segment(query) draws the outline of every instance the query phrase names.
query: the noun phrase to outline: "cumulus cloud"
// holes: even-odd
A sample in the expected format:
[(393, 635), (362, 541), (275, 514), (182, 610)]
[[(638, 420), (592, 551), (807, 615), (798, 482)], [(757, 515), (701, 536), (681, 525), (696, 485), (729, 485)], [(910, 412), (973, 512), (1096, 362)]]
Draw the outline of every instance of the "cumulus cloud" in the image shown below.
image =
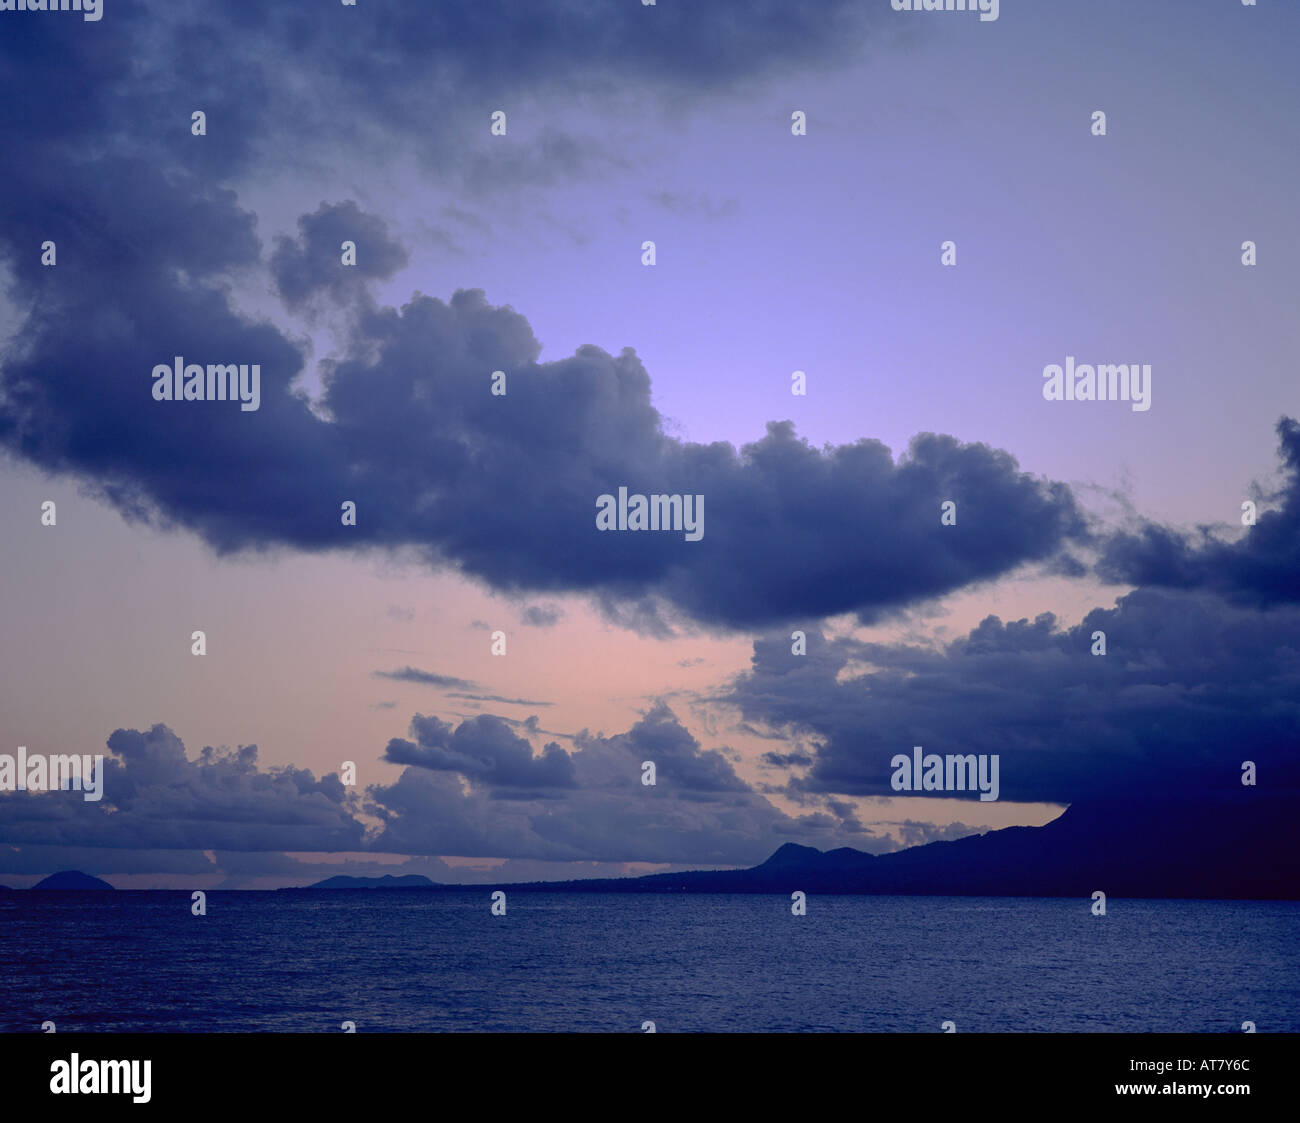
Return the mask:
[(795, 767), (805, 767), (811, 765), (814, 761), (814, 757), (808, 752), (801, 750), (795, 750), (789, 753), (765, 752), (760, 759), (764, 764), (774, 767), (782, 768)]
[(85, 802), (80, 792), (16, 792), (0, 795), (0, 842), (18, 845), (186, 850), (356, 850), (362, 847), (365, 830), (355, 813), (357, 800), (333, 773), (318, 779), (308, 770), (291, 767), (264, 770), (259, 767), (255, 744), (231, 750), (206, 747), (191, 761), (181, 740), (165, 725), (157, 724), (147, 731), (119, 729), (108, 738), (104, 760), (103, 799)]
[[(299, 238), (280, 237), (270, 261), (270, 267), (280, 296), (289, 307), (297, 309), (315, 295), (324, 294), (340, 304), (354, 303), (364, 297), (366, 282), (389, 279), (408, 262), (408, 254), (402, 245), (389, 238), (386, 224), (376, 216), (362, 212), (354, 201), (331, 205), (323, 202), (316, 212), (298, 218)], [(346, 240), (354, 243), (355, 264), (343, 265), (341, 247)]]
[(1300, 423), (1284, 416), (1276, 426), (1284, 483), (1272, 498), (1278, 505), (1260, 512), (1254, 525), (1235, 540), (1226, 540), (1205, 529), (1195, 536), (1144, 520), (1137, 529), (1119, 532), (1108, 539), (1099, 564), (1100, 575), (1112, 581), (1175, 589), (1209, 589), (1241, 603), (1264, 606), (1281, 603), (1300, 604)]
[[(788, 780), (791, 790), (902, 798), (890, 788), (891, 758), (920, 744), (926, 753), (999, 754), (1002, 800), (1061, 802), (1143, 792), (1182, 796), (1240, 787), (1242, 760), (1253, 760), (1272, 789), (1300, 788), (1300, 762), (1293, 748), (1300, 739), (1300, 607), (1279, 605), (1267, 614), (1206, 594), (1142, 588), (1120, 598), (1114, 608), (1093, 610), (1077, 626), (1061, 628), (1051, 613), (1007, 623), (991, 615), (966, 635), (943, 647), (876, 644), (809, 631), (806, 656), (791, 655), (788, 635), (774, 634), (755, 641), (751, 670), (738, 677), (728, 697), (747, 718), (816, 743), (807, 773)], [(1105, 633), (1106, 655), (1091, 654), (1097, 631)]]
[(416, 714), (409, 729), (414, 740), (395, 738), (388, 743), (384, 758), (392, 763), (413, 765), (437, 771), (455, 772), (472, 779), (481, 779), (495, 787), (535, 789), (575, 787), (576, 781), (572, 759), (557, 743), (549, 742), (540, 757), (534, 757), (529, 742), (512, 731), (506, 723), (491, 715), (480, 715), (464, 721), (456, 728), (436, 717)]
[[(818, 450), (780, 421), (744, 448), (674, 439), (651, 402), (650, 377), (631, 348), (615, 356), (593, 345), (546, 364), (526, 318), (470, 289), (443, 301), (417, 293), (401, 308), (374, 306), (365, 285), (390, 276), (407, 258), (381, 219), (349, 200), (320, 205), (267, 255), (237, 188), (255, 159), (285, 159), (352, 123), (358, 137), (431, 135), (459, 117), (429, 90), (455, 88), (454, 106), (483, 106), (468, 90), (588, 88), (635, 81), (689, 97), (798, 60), (836, 56), (876, 17), (849, 0), (790, 6), (777, 2), (587, 8), (554, 0), (554, 21), (504, 2), (452, 9), (389, 5), (312, 16), (285, 5), (258, 5), (219, 28), (203, 6), (176, 4), (165, 15), (123, 2), (101, 29), (140, 69), (98, 60), (73, 77), (68, 65), (87, 61), (68, 20), (17, 20), (0, 46), (0, 121), (10, 142), (10, 171), (0, 183), (0, 255), (11, 269), (18, 330), (0, 364), (0, 445), (48, 471), (78, 478), (130, 518), (190, 530), (221, 551), (257, 549), (415, 548), (434, 567), (453, 567), (507, 593), (586, 593), (629, 626), (662, 632), (673, 613), (724, 629), (847, 610), (870, 616), (1054, 557), (1085, 528), (1068, 488), (1028, 477), (1004, 451), (921, 434), (898, 462), (875, 440)], [(338, 318), (339, 353), (321, 366), (324, 397), (312, 403), (298, 386), (309, 345), (233, 307), (230, 282), (266, 274), (293, 309), (327, 298)], [(624, 485), (637, 492), (705, 495), (705, 537), (696, 543), (671, 534), (601, 534), (595, 527), (595, 498)], [(187, 362), (259, 364), (262, 396), (257, 411), (151, 400), (151, 370), (180, 356)], [(211, 127), (198, 144), (175, 106), (205, 105)], [(439, 175), (475, 165), (458, 133)], [(32, 248), (49, 238), (68, 267), (44, 270)], [(492, 398), (485, 379), (493, 369), (508, 372), (509, 396)], [(957, 527), (940, 527), (937, 507), (950, 498), (962, 507)], [(42, 104), (41, 131), (14, 114), (32, 97)], [(572, 163), (572, 145), (550, 138), (551, 164)], [(258, 54), (275, 48), (280, 81), (267, 81)], [(159, 50), (142, 55), (126, 45), (146, 29)], [(358, 242), (357, 267), (339, 264), (339, 242)], [(188, 59), (181, 96), (173, 69), (151, 59)], [(342, 501), (358, 503), (357, 526), (340, 526)], [(61, 79), (85, 97), (67, 112)], [(524, 622), (546, 627), (548, 611), (533, 609)]]
[[(465, 5), (411, 5), (398, 0), (369, 0), (363, 13), (337, 5), (240, 4), (216, 17), (201, 0), (178, 0), (163, 7), (138, 0), (117, 0), (92, 37), (69, 19), (9, 19), (1, 44), (0, 134), (20, 144), (47, 144), (90, 133), (114, 136), (122, 145), (174, 147), (173, 161), (213, 177), (241, 172), (256, 158), (274, 166), (310, 141), (330, 146), (336, 160), (340, 137), (357, 153), (392, 146), (399, 136), (432, 170), (447, 176), (464, 169), (466, 148), (483, 129), (483, 100), (490, 95), (514, 105), (548, 93), (571, 100), (583, 94), (610, 97), (658, 90), (679, 104), (811, 61), (823, 66), (852, 57), (877, 29), (897, 26), (857, 0), (810, 0), (794, 8), (780, 0), (718, 0), (708, 5), (585, 4), (567, 0), (536, 0), (525, 7), (507, 0), (481, 0)], [(175, 106), (203, 105), (214, 124), (203, 145), (188, 145), (189, 111), (177, 116)], [(13, 91), (39, 91), (40, 113), (34, 113)]]
[[(87, 307), (87, 330), (72, 338), (52, 321), (29, 338), (28, 357), (5, 367), (8, 397), (0, 407), (0, 438), (49, 469), (94, 474), (102, 493), (133, 515), (187, 526), (221, 550), (286, 545), (311, 550), (355, 544), (419, 548), (432, 565), (452, 565), (500, 590), (587, 592), (620, 599), (653, 597), (706, 624), (733, 627), (855, 610), (865, 618), (1051, 557), (1088, 531), (1069, 488), (1023, 474), (1008, 453), (938, 435), (919, 435), (899, 462), (876, 440), (819, 450), (798, 438), (791, 423), (770, 423), (766, 437), (740, 449), (671, 439), (650, 400), (650, 379), (632, 350), (615, 357), (588, 345), (568, 359), (538, 364), (539, 346), (523, 317), (475, 292), (459, 292), (449, 303), (418, 296), (403, 308), (363, 312), (354, 356), (329, 363), (324, 422), (290, 387), (302, 356), (269, 327), (241, 324), (215, 297), (163, 287), (153, 293), (171, 314), (169, 346), (147, 353), (138, 342), (109, 346), (110, 314)], [(149, 409), (119, 391), (133, 382), (146, 395), (151, 358), (185, 353), (263, 359), (262, 409), (257, 412)], [(595, 498), (624, 484), (634, 491), (705, 495), (707, 532), (698, 543), (673, 534), (603, 534), (595, 527)], [(229, 462), (239, 462), (266, 486), (212, 491)], [(484, 371), (506, 370), (513, 381), (505, 399), (487, 395)], [(341, 496), (358, 503), (358, 526), (341, 528), (337, 515)], [(939, 505), (950, 498), (960, 505), (958, 525), (940, 526)], [(91, 348), (97, 348), (98, 370), (87, 375)]]
[[(390, 743), (388, 758), (411, 765), (393, 785), (370, 787), (368, 811), (384, 823), (372, 847), (377, 850), (556, 861), (617, 861), (744, 865), (760, 862), (782, 841), (794, 837), (821, 845), (861, 845), (868, 849), (890, 849), (891, 841), (872, 838), (856, 824), (821, 811), (790, 818), (742, 781), (721, 751), (704, 749), (664, 703), (657, 703), (626, 732), (610, 736), (578, 733), (571, 753), (563, 755), (575, 783), (571, 790), (522, 798), (521, 785), (499, 783), (497, 762), (508, 755), (532, 782), (541, 760), (522, 761), (520, 746), (506, 742), (494, 719), (473, 718), (454, 731), (436, 719), (416, 718), (413, 741)], [(656, 763), (657, 785), (641, 784), (641, 764), (648, 759)], [(558, 745), (547, 748), (560, 759)]]
[[(409, 737), (390, 740), (383, 759), (406, 766), (396, 782), (352, 793), (334, 773), (318, 779), (302, 768), (261, 769), (256, 746), (203, 750), (192, 760), (178, 736), (161, 723), (147, 731), (117, 730), (107, 741), (103, 800), (89, 803), (76, 792), (0, 794), (0, 843), (13, 847), (0, 871), (41, 872), (37, 855), (63, 866), (91, 856), (96, 847), (132, 852), (129, 856), (78, 864), (101, 872), (278, 875), (298, 881), (303, 872), (283, 851), (511, 859), (516, 861), (744, 865), (761, 861), (784, 839), (891, 850), (893, 842), (865, 833), (848, 806), (809, 797), (825, 809), (791, 818), (740, 779), (722, 751), (702, 747), (664, 703), (657, 703), (625, 732), (608, 736), (579, 732), (570, 752), (551, 741), (536, 752), (524, 736), (539, 733), (537, 719), (515, 723), (484, 713), (453, 725), (434, 716), (415, 715)], [(644, 760), (656, 761), (657, 785), (641, 784)], [(165, 859), (148, 859), (153, 851), (185, 852)], [(234, 860), (228, 853), (269, 856)], [(224, 853), (215, 863), (204, 851)]]
[[(617, 356), (584, 346), (570, 359), (538, 364), (539, 347), (522, 315), (489, 305), (482, 293), (461, 292), (447, 304), (425, 297), (362, 318), (355, 356), (332, 363), (325, 402), (356, 471), (351, 488), (371, 516), (362, 540), (393, 545), (424, 544), (431, 560), (443, 559), (503, 590), (589, 591), (620, 599), (653, 596), (706, 623), (730, 626), (855, 610), (867, 616), (1007, 572), (1028, 561), (1048, 559), (1069, 539), (1086, 536), (1084, 520), (1068, 488), (1026, 476), (1007, 453), (937, 435), (918, 436), (899, 462), (876, 440), (819, 450), (798, 438), (791, 423), (770, 423), (765, 437), (738, 450), (725, 443), (695, 444), (670, 438), (650, 400), (650, 378), (631, 349)], [(595, 498), (625, 485), (632, 491), (705, 495), (706, 534), (696, 543), (671, 534), (603, 534), (595, 527)], [(505, 399), (486, 395), (483, 371), (505, 370), (512, 381)], [(957, 527), (940, 525), (940, 504), (952, 498), (962, 511)], [(238, 545), (246, 532), (232, 521), (230, 545)]]

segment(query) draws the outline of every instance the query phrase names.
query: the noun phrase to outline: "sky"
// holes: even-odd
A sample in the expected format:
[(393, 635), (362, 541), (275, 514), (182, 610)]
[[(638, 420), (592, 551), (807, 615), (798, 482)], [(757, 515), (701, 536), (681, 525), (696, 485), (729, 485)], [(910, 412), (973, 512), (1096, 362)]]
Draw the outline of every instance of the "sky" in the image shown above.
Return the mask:
[[(755, 864), (785, 842), (876, 851), (1052, 818), (1073, 801), (1143, 790), (1194, 794), (1237, 781), (1245, 758), (1260, 764), (1260, 783), (1295, 788), (1300, 672), (1300, 404), (1296, 286), (1300, 10), (1282, 4), (1005, 1), (992, 22), (966, 12), (894, 12), (887, 0), (403, 4), (106, 3), (97, 23), (73, 13), (0, 12), (0, 519), (0, 752), (105, 754), (105, 794), (0, 792), (0, 880), (16, 887), (73, 867), (127, 887), (267, 888), (343, 873), (401, 872), (475, 884)], [(888, 761), (915, 747), (1001, 755), (1000, 799), (897, 794)], [(598, 530), (597, 499), (618, 490), (704, 496), (704, 536)], [(1044, 367), (1070, 362), (1150, 365), (1150, 404), (1044, 400)], [(259, 365), (260, 403), (153, 400), (153, 369), (183, 362)]]

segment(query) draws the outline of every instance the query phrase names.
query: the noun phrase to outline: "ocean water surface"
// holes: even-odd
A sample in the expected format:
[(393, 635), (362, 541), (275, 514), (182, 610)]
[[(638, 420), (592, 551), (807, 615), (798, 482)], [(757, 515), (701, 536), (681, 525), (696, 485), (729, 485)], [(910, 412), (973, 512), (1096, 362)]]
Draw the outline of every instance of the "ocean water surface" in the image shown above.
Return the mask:
[(524, 893), (507, 888), (507, 915), (491, 916), (488, 886), (461, 891), (208, 892), (206, 917), (194, 917), (188, 892), (14, 893), (0, 895), (0, 1031), (35, 1031), (51, 1020), (59, 1031), (338, 1032), (346, 1020), (360, 1032), (404, 1031), (637, 1032), (650, 1020), (659, 1032), (936, 1032), (949, 1020), (962, 1032), (1236, 1032), (1249, 1020), (1262, 1032), (1300, 1032), (1300, 903), (1110, 900), (1106, 917), (1094, 917), (1087, 899), (812, 896), (805, 916), (792, 916), (788, 895)]

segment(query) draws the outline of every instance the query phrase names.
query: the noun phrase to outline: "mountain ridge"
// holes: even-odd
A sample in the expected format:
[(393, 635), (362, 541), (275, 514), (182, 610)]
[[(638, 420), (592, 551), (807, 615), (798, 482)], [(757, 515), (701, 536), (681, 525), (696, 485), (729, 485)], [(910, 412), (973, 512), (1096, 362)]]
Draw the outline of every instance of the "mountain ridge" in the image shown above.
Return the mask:
[(653, 874), (635, 878), (513, 884), (513, 891), (636, 892), (787, 892), (979, 896), (1089, 896), (1097, 890), (1114, 897), (1153, 898), (1300, 900), (1300, 817), (1295, 793), (1262, 794), (1250, 789), (1225, 792), (1194, 800), (1136, 795), (1073, 805), (1042, 827), (1016, 826), (875, 855), (845, 847), (825, 852), (793, 843), (784, 844), (763, 863), (746, 869)]
[[(1089, 896), (1098, 890), (1116, 898), (1253, 900), (1300, 900), (1300, 800), (1294, 792), (1267, 793), (1247, 789), (1223, 791), (1195, 799), (1134, 794), (1074, 804), (1042, 827), (1015, 826), (875, 855), (846, 846), (826, 851), (798, 843), (784, 843), (759, 865), (741, 869), (698, 870), (633, 877), (472, 885), (435, 882), (422, 875), (367, 877), (337, 875), (307, 886), (281, 887), (280, 892), (380, 889), (444, 891), (505, 887), (513, 892), (720, 893), (791, 893), (1049, 897)], [(114, 890), (112, 884), (77, 871), (59, 871), (31, 888), (39, 890)]]

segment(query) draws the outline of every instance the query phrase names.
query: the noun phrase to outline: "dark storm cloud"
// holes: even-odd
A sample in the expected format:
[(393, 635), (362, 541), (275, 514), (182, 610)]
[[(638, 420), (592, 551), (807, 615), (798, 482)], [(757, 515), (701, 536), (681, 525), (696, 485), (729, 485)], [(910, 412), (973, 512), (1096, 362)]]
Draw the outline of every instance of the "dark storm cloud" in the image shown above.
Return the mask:
[(747, 785), (739, 779), (727, 759), (718, 750), (703, 750), (698, 740), (680, 723), (666, 703), (658, 702), (625, 734), (608, 739), (585, 737), (576, 742), (579, 751), (595, 753), (607, 750), (625, 754), (639, 763), (646, 760), (655, 762), (657, 777), (681, 789), (702, 792), (736, 792), (749, 790)]
[[(539, 801), (489, 804), (490, 793), (467, 792), (457, 782), (408, 769), (394, 786), (370, 789), (375, 812), (388, 821), (374, 845), (452, 854), (506, 854), (552, 861), (590, 859), (748, 864), (765, 858), (778, 842), (793, 836), (830, 846), (864, 842), (860, 826), (819, 812), (791, 819), (741, 782), (722, 753), (703, 749), (663, 703), (657, 704), (626, 733), (608, 737), (579, 734), (571, 757), (580, 788), (559, 802)], [(642, 760), (656, 762), (658, 781), (652, 788), (640, 783)], [(889, 841), (866, 838), (867, 847), (890, 849)]]
[[(386, 224), (376, 216), (364, 213), (351, 201), (333, 205), (322, 203), (316, 212), (298, 218), (298, 239), (279, 237), (270, 265), (279, 294), (289, 307), (296, 309), (316, 293), (326, 293), (341, 304), (355, 301), (364, 294), (366, 281), (387, 280), (407, 264), (408, 256), (404, 247), (389, 238)], [(355, 243), (355, 265), (342, 265), (342, 245), (346, 240)]]
[[(447, 303), (418, 295), (402, 309), (362, 309), (352, 356), (328, 364), (323, 421), (291, 386), (303, 356), (271, 326), (242, 321), (219, 293), (126, 266), (115, 285), (152, 310), (147, 331), (125, 331), (121, 308), (105, 302), (92, 274), (59, 273), (58, 314), (35, 311), (5, 367), (0, 439), (47, 470), (86, 476), (128, 516), (187, 527), (222, 551), (288, 545), (307, 550), (360, 545), (422, 548), (431, 566), (453, 565), (503, 591), (589, 592), (605, 598), (662, 600), (706, 624), (734, 627), (855, 610), (865, 618), (1054, 556), (1066, 540), (1085, 536), (1084, 520), (1068, 488), (1029, 477), (1004, 452), (938, 435), (919, 435), (899, 462), (876, 440), (819, 450), (797, 437), (791, 423), (770, 423), (766, 437), (742, 448), (681, 442), (668, 436), (650, 400), (650, 378), (631, 349), (616, 357), (588, 345), (568, 359), (538, 364), (539, 346), (522, 315), (489, 305), (480, 292), (459, 292)], [(175, 355), (201, 361), (262, 363), (261, 409), (247, 413), (230, 404), (150, 401), (151, 368)], [(705, 495), (705, 537), (694, 543), (675, 533), (602, 533), (595, 528), (595, 498), (625, 485), (635, 492)], [(507, 371), (507, 396), (490, 395), (490, 371)], [(940, 503), (958, 503), (958, 525), (940, 526)], [(342, 502), (357, 503), (357, 526), (340, 525)], [(220, 217), (242, 229), (246, 220), (226, 202)], [(64, 329), (69, 298), (78, 314), (76, 334)]]
[[(1264, 613), (1207, 594), (1141, 589), (1121, 598), (1113, 609), (1094, 609), (1077, 627), (1059, 628), (1052, 614), (1006, 623), (991, 615), (966, 636), (939, 650), (828, 639), (809, 630), (807, 655), (792, 655), (788, 634), (771, 635), (755, 643), (751, 670), (738, 679), (730, 697), (746, 718), (821, 741), (809, 772), (789, 782), (793, 790), (908, 799), (890, 789), (891, 758), (921, 745), (926, 753), (999, 754), (1002, 800), (1061, 802), (1129, 793), (1193, 794), (1239, 787), (1243, 760), (1256, 761), (1261, 783), (1274, 790), (1300, 787), (1300, 763), (1294, 751), (1300, 736), (1300, 608), (1286, 606)], [(1096, 631), (1105, 632), (1106, 655), (1091, 655)]]
[[(190, 760), (180, 739), (163, 724), (143, 732), (119, 729), (107, 740), (102, 800), (87, 803), (79, 791), (0, 794), (0, 850), (13, 847), (0, 872), (41, 872), (71, 864), (101, 872), (216, 873), (202, 850), (274, 855), (240, 861), (224, 852), (216, 866), (245, 875), (304, 872), (278, 852), (338, 852), (509, 858), (556, 862), (662, 862), (733, 865), (755, 864), (788, 838), (828, 848), (850, 844), (878, 851), (895, 848), (892, 842), (863, 830), (848, 803), (800, 793), (811, 812), (790, 817), (743, 783), (722, 751), (704, 748), (661, 701), (625, 732), (608, 736), (579, 732), (569, 753), (550, 741), (537, 753), (514, 729), (540, 733), (535, 717), (515, 724), (488, 714), (468, 718), (455, 727), (433, 716), (415, 715), (409, 739), (390, 740), (384, 759), (407, 766), (396, 782), (353, 794), (334, 773), (318, 779), (305, 769), (261, 769), (255, 745), (232, 750), (204, 749)], [(119, 860), (79, 861), (98, 847), (132, 852)], [(642, 784), (642, 762), (655, 761), (657, 784)], [(180, 857), (150, 859), (150, 851), (184, 852)]]
[[(364, 829), (353, 813), (354, 800), (336, 774), (316, 779), (310, 771), (291, 767), (261, 770), (255, 745), (232, 750), (203, 749), (196, 760), (190, 760), (179, 737), (160, 723), (146, 732), (119, 729), (108, 739), (103, 764), (103, 797), (97, 802), (83, 800), (82, 792), (12, 793), (0, 797), (0, 842), (16, 845), (93, 846), (133, 849), (206, 850), (356, 850), (362, 847)], [(39, 746), (29, 745), (29, 754), (43, 751)]]
[(235, 45), (265, 41), (293, 46), (291, 60), (338, 88), (344, 105), (380, 120), (402, 124), (429, 123), (439, 105), (426, 99), (436, 91), (462, 91), (477, 98), (527, 89), (615, 91), (629, 84), (662, 86), (675, 92), (725, 90), (738, 80), (803, 63), (846, 58), (864, 45), (863, 35), (875, 23), (885, 24), (879, 13), (853, 0), (809, 0), (794, 6), (783, 0), (714, 0), (707, 4), (660, 4), (650, 8), (620, 0), (536, 0), (524, 6), (512, 0), (477, 0), (473, 3), (413, 5), (397, 0), (369, 0), (354, 12), (326, 11), (325, 16), (287, 5), (258, 4), (247, 14), (248, 29), (235, 27), (224, 36)]
[[(704, 749), (664, 703), (658, 703), (625, 733), (608, 736), (579, 733), (571, 754), (564, 754), (576, 785), (574, 789), (527, 798), (499, 783), (497, 763), (508, 753), (531, 781), (541, 760), (526, 761), (504, 739), (495, 719), (471, 718), (454, 731), (436, 718), (415, 718), (412, 741), (390, 741), (387, 759), (411, 765), (394, 784), (370, 787), (367, 810), (384, 822), (382, 832), (370, 843), (374, 851), (565, 861), (638, 861), (744, 865), (764, 860), (780, 842), (795, 837), (823, 847), (853, 844), (871, 849), (892, 849), (892, 843), (865, 835), (857, 822), (818, 812), (793, 818), (782, 813), (738, 778), (722, 752)], [(642, 785), (642, 761), (656, 762), (657, 784)]]
[[(210, 539), (217, 526), (233, 517), (245, 523), (278, 522), (278, 510), (321, 501), (302, 492), (304, 467), (323, 473), (317, 482), (337, 494), (349, 481), (346, 463), (321, 453), (334, 442), (329, 430), (289, 387), (304, 363), (299, 349), (271, 325), (246, 319), (231, 309), (222, 280), (258, 260), (253, 215), (238, 208), (234, 194), (174, 172), (168, 177), (141, 159), (104, 157), (91, 166), (53, 155), (36, 165), (17, 165), (0, 180), (0, 209), (17, 220), (0, 224), (0, 255), (12, 262), (15, 278), (8, 300), (26, 315), (0, 361), (0, 443), (50, 472), (73, 474), (129, 517), (181, 523)], [(187, 362), (261, 364), (261, 409), (243, 413), (235, 403), (158, 402), (152, 399), (152, 369), (180, 355)], [(58, 243), (59, 265), (42, 269), (38, 249), (45, 238)], [(249, 504), (252, 489), (263, 497)]]
[[(394, 136), (453, 109), (408, 95), (418, 82), (449, 83), (483, 115), (485, 102), (470, 91), (639, 82), (702, 92), (734, 78), (848, 49), (862, 6), (829, 0), (822, 4), (596, 5), (368, 6), (316, 12), (285, 5), (256, 5), (218, 27), (205, 5), (156, 10), (122, 2), (105, 21), (139, 69), (101, 62), (70, 87), (92, 95), (82, 117), (59, 109), (65, 66), (83, 56), (63, 20), (18, 20), (0, 51), (18, 70), (0, 69), (0, 105), (35, 104), (51, 119), (44, 134), (17, 123), (0, 192), (0, 254), (14, 273), (9, 297), (22, 323), (0, 364), (0, 444), (50, 472), (78, 477), (130, 518), (192, 530), (218, 549), (416, 547), (433, 567), (453, 566), (501, 591), (590, 593), (616, 620), (661, 635), (676, 612), (724, 628), (856, 610), (865, 618), (1054, 556), (1084, 525), (1068, 489), (1024, 476), (1008, 454), (934, 435), (919, 436), (898, 464), (878, 441), (815, 450), (784, 421), (747, 447), (682, 442), (667, 435), (638, 357), (584, 345), (572, 357), (539, 364), (540, 347), (523, 315), (464, 290), (447, 303), (417, 294), (401, 309), (374, 307), (364, 286), (389, 275), (405, 258), (380, 219), (347, 202), (321, 206), (270, 254), (269, 270), (292, 306), (320, 292), (346, 304), (340, 358), (322, 365), (326, 393), (316, 410), (294, 383), (305, 367), (304, 345), (232, 308), (229, 282), (267, 268), (253, 216), (226, 186), (253, 155), (288, 162), (309, 138), (365, 118), (369, 128)], [(623, 485), (636, 492), (705, 495), (705, 538), (692, 543), (673, 533), (598, 533), (595, 498)], [(185, 362), (260, 365), (260, 409), (247, 412), (228, 402), (154, 402), (151, 371), (180, 357)], [(336, 257), (343, 237), (358, 241), (358, 264), (351, 273)], [(189, 135), (189, 106), (208, 112), (208, 136)], [(939, 503), (958, 502), (958, 526), (939, 526)], [(57, 241), (59, 265), (39, 265), (39, 245)], [(489, 394), (491, 371), (507, 372), (508, 396)], [(357, 525), (341, 525), (343, 502), (357, 503)]]
[(771, 766), (784, 768), (795, 767), (806, 767), (814, 763), (814, 757), (808, 753), (797, 750), (789, 753), (765, 752), (760, 758), (763, 763)]
[(540, 757), (534, 757), (529, 742), (513, 732), (506, 723), (491, 715), (480, 715), (464, 721), (456, 728), (436, 717), (416, 714), (409, 728), (414, 741), (396, 738), (389, 741), (384, 758), (392, 763), (413, 765), (431, 770), (455, 772), (471, 779), (480, 779), (493, 786), (520, 788), (573, 788), (576, 783), (572, 759), (557, 743), (548, 743)]
[(1262, 606), (1300, 602), (1300, 422), (1284, 417), (1276, 424), (1285, 483), (1277, 494), (1268, 498), (1279, 501), (1278, 506), (1258, 514), (1256, 523), (1235, 541), (1223, 541), (1204, 529), (1197, 537), (1153, 523), (1144, 523), (1136, 532), (1121, 532), (1108, 540), (1098, 568), (1102, 576), (1110, 581), (1177, 589), (1209, 589), (1241, 603)]
[[(399, 0), (367, 0), (354, 8), (335, 4), (244, 3), (214, 7), (198, 0), (157, 5), (135, 0), (114, 0), (93, 29), (75, 20), (10, 17), (0, 48), (0, 134), (17, 144), (91, 137), (139, 152), (151, 146), (166, 149), (169, 163), (213, 178), (240, 174), (256, 161), (274, 167), (292, 163), (289, 146), (327, 145), (334, 151), (408, 151), (442, 174), (483, 181), (483, 151), (489, 151), (488, 114), (499, 107), (515, 113), (516, 127), (541, 127), (542, 138), (525, 142), (530, 158), (520, 165), (520, 146), (498, 152), (519, 172), (548, 176), (585, 160), (574, 139), (546, 128), (537, 97), (638, 96), (649, 87), (682, 102), (801, 65), (846, 59), (863, 48), (874, 25), (891, 26), (878, 12), (856, 0), (811, 0), (793, 7), (782, 0), (720, 0), (694, 5), (575, 0), (483, 0), (452, 4), (414, 4)], [(201, 144), (191, 141), (190, 114), (194, 108), (206, 112), (210, 127)]]
[[(687, 443), (670, 438), (650, 400), (650, 378), (631, 349), (616, 357), (589, 345), (563, 361), (537, 363), (539, 348), (526, 321), (511, 309), (492, 307), (479, 292), (460, 292), (447, 304), (425, 297), (362, 317), (354, 347), (361, 356), (332, 363), (324, 402), (357, 470), (353, 491), (365, 499), (364, 540), (394, 545), (425, 542), (437, 555), (505, 590), (591, 591), (623, 600), (652, 593), (706, 623), (730, 626), (855, 610), (867, 616), (1051, 557), (1068, 538), (1085, 535), (1083, 519), (1068, 489), (1024, 475), (1007, 453), (930, 434), (917, 437), (899, 463), (879, 441), (818, 450), (798, 438), (791, 423), (771, 423), (764, 438), (743, 448)], [(706, 532), (698, 543), (671, 533), (602, 533), (594, 527), (595, 499), (624, 485), (634, 492), (704, 495)], [(940, 504), (950, 499), (959, 504), (957, 526), (940, 525)], [(488, 393), (491, 370), (506, 371), (507, 396)]]

